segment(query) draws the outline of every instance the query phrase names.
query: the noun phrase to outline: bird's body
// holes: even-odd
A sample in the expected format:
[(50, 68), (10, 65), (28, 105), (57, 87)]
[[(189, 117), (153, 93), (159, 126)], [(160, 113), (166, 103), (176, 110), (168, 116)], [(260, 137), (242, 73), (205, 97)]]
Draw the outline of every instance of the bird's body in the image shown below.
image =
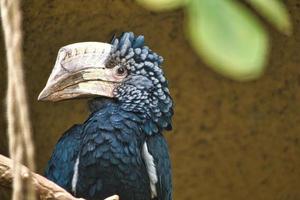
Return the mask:
[[(172, 200), (172, 192), (171, 169), (167, 144), (161, 131), (171, 129), (171, 118), (173, 114), (172, 103), (166, 82), (158, 65), (161, 62), (156, 55), (144, 58), (140, 54), (133, 60), (138, 64), (152, 61), (157, 63), (142, 71), (131, 67), (135, 64), (131, 61), (130, 73), (114, 90), (114, 98), (109, 99), (100, 97), (93, 100), (90, 105), (92, 113), (83, 124), (73, 126), (59, 140), (49, 161), (46, 171), (46, 177), (64, 188), (76, 196), (85, 198), (89, 200), (102, 199), (115, 194), (119, 195), (121, 200)], [(128, 53), (137, 48), (143, 50), (143, 39), (133, 37), (133, 33), (128, 33), (121, 37), (117, 43), (108, 63), (112, 64), (111, 57), (115, 59), (116, 55), (122, 58), (122, 50), (124, 59), (127, 56), (127, 64), (134, 54), (129, 58)], [(146, 46), (147, 54), (154, 54)], [(149, 71), (149, 76), (144, 75)], [(154, 86), (158, 86), (157, 91)]]

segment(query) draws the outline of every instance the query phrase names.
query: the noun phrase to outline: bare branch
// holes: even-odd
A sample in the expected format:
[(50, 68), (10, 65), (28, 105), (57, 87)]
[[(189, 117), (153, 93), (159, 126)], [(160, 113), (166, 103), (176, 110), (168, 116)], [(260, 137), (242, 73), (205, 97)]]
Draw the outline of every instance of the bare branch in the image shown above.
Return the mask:
[[(65, 190), (51, 181), (40, 175), (33, 172), (31, 172), (32, 176), (32, 180), (33, 184), (38, 196), (41, 200), (83, 200), (85, 199), (77, 198), (73, 196)], [(7, 187), (10, 187), (13, 179), (13, 175), (12, 166), (13, 161), (10, 159), (0, 154), (0, 185)], [(22, 165), (21, 168), (21, 174), (22, 180), (28, 180), (29, 176), (29, 169), (26, 167)], [(106, 199), (107, 200), (119, 200), (119, 197), (116, 195), (113, 196)]]

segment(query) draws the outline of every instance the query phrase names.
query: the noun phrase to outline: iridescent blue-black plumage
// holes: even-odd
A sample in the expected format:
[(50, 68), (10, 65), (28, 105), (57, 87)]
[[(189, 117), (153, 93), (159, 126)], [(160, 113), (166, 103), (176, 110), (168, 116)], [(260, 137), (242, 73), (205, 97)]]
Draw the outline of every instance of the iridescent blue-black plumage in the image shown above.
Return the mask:
[(112, 41), (113, 49), (110, 58), (107, 62), (107, 67), (113, 67), (117, 65), (123, 65), (128, 71), (128, 76), (114, 91), (115, 99), (108, 100), (100, 98), (91, 101), (92, 113), (84, 124), (74, 126), (65, 133), (57, 144), (46, 169), (46, 177), (60, 185), (76, 196), (88, 199), (101, 199), (117, 193), (122, 200), (148, 200), (152, 199), (163, 200), (172, 200), (172, 192), (171, 169), (167, 144), (161, 133), (165, 130), (171, 130), (171, 118), (173, 114), (173, 105), (168, 89), (168, 85), (161, 68), (162, 58), (145, 46), (143, 36), (135, 37), (133, 33), (124, 33), (120, 38), (116, 38)]
[(82, 133), (83, 125), (75, 125), (68, 130), (67, 130), (63, 136), (59, 140), (55, 147), (50, 160), (49, 159), (48, 165), (45, 171), (45, 176), (49, 179), (53, 181), (68, 191), (72, 191), (72, 179), (74, 172), (74, 166), (80, 149), (80, 145), (82, 137)]

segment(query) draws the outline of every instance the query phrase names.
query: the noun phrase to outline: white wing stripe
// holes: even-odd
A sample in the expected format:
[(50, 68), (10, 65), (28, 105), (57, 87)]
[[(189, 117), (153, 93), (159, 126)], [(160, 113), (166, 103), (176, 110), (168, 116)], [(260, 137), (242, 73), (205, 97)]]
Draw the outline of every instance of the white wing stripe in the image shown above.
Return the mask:
[(76, 193), (76, 187), (78, 179), (78, 170), (79, 160), (79, 156), (78, 156), (75, 163), (74, 168), (73, 172), (74, 171), (72, 179), (72, 190), (74, 193), (75, 195)]
[(143, 145), (143, 149), (142, 153), (144, 160), (146, 164), (146, 166), (150, 181), (151, 197), (153, 198), (157, 196), (156, 185), (156, 184), (158, 181), (156, 169), (153, 156), (149, 153), (146, 141)]

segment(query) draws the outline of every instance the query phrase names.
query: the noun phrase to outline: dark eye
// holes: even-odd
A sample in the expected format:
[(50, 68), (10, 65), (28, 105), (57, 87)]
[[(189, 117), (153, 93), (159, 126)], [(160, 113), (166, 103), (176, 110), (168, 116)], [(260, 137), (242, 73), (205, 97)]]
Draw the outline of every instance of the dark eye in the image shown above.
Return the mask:
[(125, 75), (127, 73), (127, 69), (123, 66), (122, 66), (118, 68), (117, 69), (117, 74), (121, 76)]

